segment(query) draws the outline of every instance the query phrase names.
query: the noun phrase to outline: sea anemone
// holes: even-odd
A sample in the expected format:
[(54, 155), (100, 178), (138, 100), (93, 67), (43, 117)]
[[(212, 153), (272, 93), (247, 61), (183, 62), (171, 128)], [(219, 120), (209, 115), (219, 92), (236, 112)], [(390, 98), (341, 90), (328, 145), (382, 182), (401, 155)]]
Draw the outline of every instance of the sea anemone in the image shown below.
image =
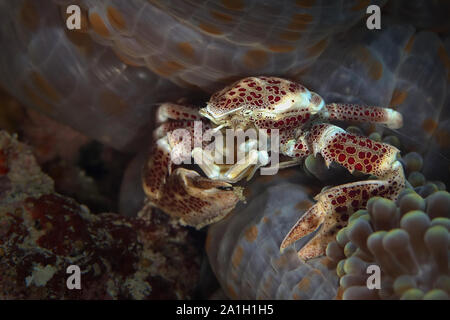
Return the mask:
[[(424, 199), (411, 189), (405, 189), (396, 202), (379, 197), (374, 197), (369, 200), (366, 210), (360, 210), (351, 216), (347, 226), (339, 231), (336, 237), (336, 241), (330, 243), (327, 248), (327, 256), (337, 264), (337, 273), (340, 278), (340, 293), (343, 299), (448, 299), (450, 294), (449, 258), (450, 200), (450, 194), (445, 191), (436, 191)], [(380, 284), (369, 290), (373, 272), (377, 267), (380, 271)]]

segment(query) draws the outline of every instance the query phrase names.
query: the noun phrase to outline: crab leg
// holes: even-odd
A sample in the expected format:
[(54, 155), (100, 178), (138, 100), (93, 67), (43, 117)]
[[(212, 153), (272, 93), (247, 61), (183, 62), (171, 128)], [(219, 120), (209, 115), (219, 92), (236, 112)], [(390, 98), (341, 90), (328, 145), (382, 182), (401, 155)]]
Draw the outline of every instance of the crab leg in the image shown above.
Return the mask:
[(171, 132), (177, 129), (184, 129), (193, 130), (194, 125), (194, 121), (189, 121), (183, 120), (185, 121), (169, 121), (165, 122), (157, 127), (154, 131), (153, 134), (153, 138), (156, 140), (163, 137), (167, 135), (167, 133)]
[(156, 112), (156, 116), (157, 122), (161, 123), (167, 121), (168, 119), (177, 120), (199, 120), (201, 117), (197, 108), (188, 106), (171, 103), (162, 103), (158, 108)]
[(180, 164), (186, 160), (190, 160), (191, 156), (191, 150), (193, 146), (193, 136), (195, 140), (194, 127), (194, 120), (177, 120), (179, 121), (170, 120), (160, 125), (153, 133), (153, 138), (157, 141), (161, 139), (168, 144), (167, 149), (171, 151), (170, 154), (172, 161), (176, 164)]
[(392, 129), (396, 129), (401, 127), (403, 122), (401, 114), (393, 109), (371, 106), (365, 106), (350, 104), (331, 103), (326, 105), (322, 110), (322, 116), (328, 119), (337, 120), (376, 123), (383, 124)]
[(367, 138), (353, 135), (346, 132), (341, 128), (327, 124), (321, 124), (313, 127), (307, 139), (314, 154), (320, 153), (324, 158), (328, 167), (332, 161), (342, 164), (351, 172), (356, 170), (377, 176), (381, 180), (370, 180), (350, 183), (334, 187), (321, 193), (315, 197), (318, 202), (306, 212), (289, 232), (280, 247), (281, 251), (296, 241), (321, 227), (317, 233), (299, 252), (299, 256), (306, 260), (325, 254), (326, 245), (332, 240), (339, 229), (345, 226), (349, 214), (366, 206), (367, 200), (372, 196), (378, 195), (395, 200), (405, 184), (403, 169), (396, 157), (399, 150), (387, 144), (375, 142)]

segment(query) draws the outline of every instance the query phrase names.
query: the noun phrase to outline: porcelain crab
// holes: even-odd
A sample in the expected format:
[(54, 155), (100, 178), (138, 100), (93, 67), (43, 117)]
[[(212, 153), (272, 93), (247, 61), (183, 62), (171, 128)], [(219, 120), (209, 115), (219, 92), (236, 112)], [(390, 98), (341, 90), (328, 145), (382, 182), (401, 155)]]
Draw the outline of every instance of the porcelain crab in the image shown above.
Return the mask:
[[(178, 218), (180, 223), (200, 228), (221, 219), (233, 209), (242, 196), (242, 188), (231, 185), (244, 178), (250, 179), (257, 169), (270, 165), (268, 149), (258, 151), (251, 147), (258, 142), (254, 139), (245, 139), (232, 150), (244, 150), (248, 155), (245, 161), (228, 164), (216, 163), (205, 150), (207, 145), (194, 134), (196, 123), (202, 125), (202, 132), (231, 130), (264, 129), (270, 141), (277, 132), (279, 141), (279, 153), (289, 159), (276, 165), (279, 169), (300, 164), (306, 156), (321, 154), (328, 167), (333, 161), (343, 166), (350, 172), (357, 171), (372, 175), (378, 178), (339, 185), (322, 192), (315, 197), (316, 202), (298, 221), (287, 234), (280, 246), (281, 251), (297, 240), (322, 227), (299, 252), (300, 257), (307, 260), (324, 254), (327, 244), (334, 239), (336, 232), (346, 225), (349, 214), (365, 206), (371, 196), (378, 195), (395, 200), (405, 183), (402, 165), (397, 159), (398, 149), (386, 143), (376, 142), (364, 137), (349, 133), (337, 126), (327, 123), (328, 120), (358, 121), (382, 124), (394, 129), (402, 126), (402, 115), (393, 109), (336, 103), (326, 104), (320, 96), (295, 82), (281, 78), (260, 76), (244, 78), (213, 94), (205, 108), (199, 109), (187, 105), (167, 103), (161, 105), (157, 111), (157, 121), (163, 123), (155, 130), (153, 152), (144, 168), (143, 186), (150, 203), (172, 216)], [(174, 165), (191, 157), (195, 158), (201, 156), (205, 159), (199, 166), (207, 177), (203, 177), (195, 171)], [(178, 129), (187, 130), (190, 134), (187, 140), (176, 134)], [(223, 153), (231, 151), (224, 148)]]

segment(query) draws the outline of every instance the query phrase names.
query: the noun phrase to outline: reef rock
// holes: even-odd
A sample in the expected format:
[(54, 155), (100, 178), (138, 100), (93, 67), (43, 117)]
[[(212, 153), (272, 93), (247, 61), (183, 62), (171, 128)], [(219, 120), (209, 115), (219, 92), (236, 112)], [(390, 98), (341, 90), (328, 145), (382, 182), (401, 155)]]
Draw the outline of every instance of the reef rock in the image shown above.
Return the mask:
[[(146, 219), (131, 219), (112, 213), (92, 214), (88, 208), (67, 197), (55, 193), (52, 180), (40, 170), (30, 149), (5, 132), (0, 131), (0, 272), (0, 299), (181, 299), (191, 297), (198, 280), (199, 268), (199, 253), (186, 229), (172, 224), (166, 216), (144, 207)], [(80, 269), (81, 289), (68, 289), (67, 280), (73, 273), (67, 273), (67, 268), (72, 265), (77, 265)]]

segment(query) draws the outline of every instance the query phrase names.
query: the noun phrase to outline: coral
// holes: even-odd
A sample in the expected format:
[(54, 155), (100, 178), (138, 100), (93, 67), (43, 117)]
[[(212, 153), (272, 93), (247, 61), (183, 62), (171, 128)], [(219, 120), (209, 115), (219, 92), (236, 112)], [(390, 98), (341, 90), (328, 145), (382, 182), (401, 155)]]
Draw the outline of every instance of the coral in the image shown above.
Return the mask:
[[(90, 209), (96, 212), (117, 210), (116, 198), (119, 191), (118, 185), (124, 168), (129, 155), (121, 153), (109, 147), (100, 144), (69, 127), (31, 109), (26, 109), (14, 98), (5, 93), (0, 92), (1, 103), (6, 107), (4, 111), (6, 112), (5, 125), (0, 119), (0, 127), (14, 127), (21, 140), (26, 142), (31, 148), (38, 163), (53, 180), (57, 191), (89, 206)], [(14, 108), (21, 117), (12, 119), (8, 115)], [(135, 217), (144, 202), (134, 211)], [(5, 114), (2, 110), (0, 117)]]
[[(29, 148), (5, 132), (0, 131), (0, 271), (0, 298), (5, 299), (159, 299), (167, 298), (180, 299), (191, 297), (198, 280), (199, 268), (199, 252), (193, 240), (186, 229), (171, 223), (166, 216), (145, 207), (141, 210), (146, 219), (128, 218), (111, 213), (93, 214), (86, 207), (67, 197), (62, 196), (54, 192), (53, 181), (40, 170)], [(78, 265), (81, 270), (81, 290), (69, 290), (66, 286), (67, 275), (66, 270), (69, 265)]]
[[(26, 142), (31, 148), (38, 163), (53, 180), (57, 191), (87, 205), (96, 212), (116, 210), (116, 201), (119, 181), (122, 175), (122, 171), (129, 156), (118, 152), (106, 146), (100, 144), (67, 126), (31, 109), (27, 109), (15, 98), (0, 89), (0, 103), (2, 107), (0, 114), (0, 128), (5, 128), (11, 132), (16, 132), (22, 141)], [(135, 215), (142, 206), (142, 204), (134, 211)]]
[(55, 185), (55, 189), (60, 193), (73, 198), (87, 205), (95, 211), (114, 210), (114, 205), (104, 196), (105, 192), (99, 188), (102, 182), (100, 179), (95, 180), (90, 176), (86, 172), (80, 165), (80, 159), (83, 151), (88, 145), (96, 143), (92, 140), (71, 128), (56, 121), (46, 116), (45, 114), (37, 112), (31, 109), (26, 109), (26, 115), (21, 124), (19, 133), (22, 140), (26, 142), (32, 149), (38, 163), (43, 169), (53, 180)]
[[(435, 192), (424, 199), (411, 189), (405, 189), (396, 202), (379, 197), (374, 197), (369, 200), (366, 210), (361, 210), (353, 214), (349, 220), (349, 224), (338, 232), (335, 242), (331, 242), (327, 248), (327, 256), (337, 264), (337, 273), (340, 278), (340, 290), (343, 299), (448, 299), (450, 294), (449, 253), (450, 207), (450, 194), (444, 190)], [(379, 266), (381, 273), (381, 288), (368, 289), (367, 282), (370, 275), (366, 269), (371, 265)]]

